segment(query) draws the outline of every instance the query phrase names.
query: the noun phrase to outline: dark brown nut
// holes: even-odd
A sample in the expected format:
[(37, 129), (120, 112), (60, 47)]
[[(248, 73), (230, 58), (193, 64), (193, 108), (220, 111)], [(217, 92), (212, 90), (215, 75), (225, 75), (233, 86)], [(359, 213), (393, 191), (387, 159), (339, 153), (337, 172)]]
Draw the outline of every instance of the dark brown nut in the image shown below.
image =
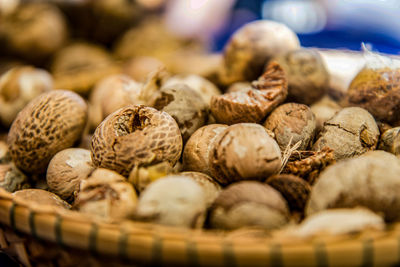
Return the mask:
[(193, 228), (201, 228), (203, 225), (205, 217), (206, 205), (205, 195), (203, 190), (199, 184), (192, 180), (178, 175), (171, 175), (156, 181), (149, 185), (141, 195), (140, 197), (135, 216), (136, 219), (149, 222), (166, 225)]
[(73, 43), (60, 50), (54, 57), (51, 67), (51, 71), (54, 77), (54, 87), (64, 89), (71, 90), (84, 95), (88, 94), (97, 81), (106, 76), (117, 73), (119, 72), (119, 68), (112, 60), (111, 56), (102, 48), (93, 44), (79, 43)]
[(248, 88), (251, 88), (252, 86), (250, 82), (236, 82), (229, 86), (227, 90), (226, 89), (226, 93), (241, 92), (246, 92)]
[(20, 67), (16, 67), (3, 74), (0, 78), (0, 120), (4, 126), (9, 127), (19, 112), (24, 108), (27, 103), (40, 94), (49, 91), (53, 88), (53, 80), (51, 76), (47, 71), (28, 66), (22, 66)]
[(133, 168), (129, 175), (129, 181), (135, 188), (139, 193), (143, 191), (149, 184), (174, 172), (174, 169), (170, 163), (166, 161), (148, 166), (140, 167), (137, 165)]
[(262, 122), (271, 111), (277, 106), (284, 101), (287, 95), (287, 80), (281, 67), (275, 62), (271, 62), (268, 66), (264, 74), (256, 81), (252, 82), (252, 88), (236, 92), (226, 93), (220, 96), (214, 96), (212, 97), (210, 106), (212, 114), (218, 122), (226, 124), (233, 124), (243, 122), (253, 122), (258, 123)]
[(93, 163), (96, 166), (113, 170), (127, 177), (132, 169), (136, 166), (147, 165), (167, 161), (172, 165), (176, 163), (180, 157), (182, 149), (182, 137), (178, 126), (174, 119), (167, 113), (158, 111), (156, 109), (139, 105), (131, 105), (116, 111), (108, 116), (97, 128), (93, 136), (91, 146), (91, 152)]
[(7, 142), (9, 146), (11, 156), (16, 166), (23, 171), (30, 173), (44, 173), (50, 160), (56, 153), (73, 145), (81, 136), (87, 120), (87, 106), (84, 100), (78, 94), (68, 91), (56, 90), (38, 96), (29, 103), (18, 115), (11, 126), (8, 136)]
[(75, 148), (70, 148), (58, 152), (51, 160), (47, 169), (46, 179), (50, 191), (56, 194), (66, 201), (71, 201), (74, 197), (74, 193), (79, 190), (80, 181), (87, 178), (94, 169), (91, 159), (90, 151), (85, 149)]
[(183, 155), (183, 169), (187, 171), (193, 171), (202, 172), (211, 176), (209, 156), (213, 143), (217, 140), (219, 135), (228, 127), (227, 125), (217, 124), (209, 124), (211, 125), (204, 126), (195, 131), (186, 143), (184, 148)]
[(286, 174), (292, 174), (298, 176), (302, 178), (310, 184), (313, 185), (319, 176), (322, 171), (328, 166), (336, 162), (334, 156), (333, 150), (327, 147), (326, 147), (319, 151), (297, 151), (291, 154), (282, 172)]
[(103, 119), (113, 112), (121, 108), (131, 104), (146, 104), (145, 100), (141, 98), (141, 94), (143, 85), (136, 82), (127, 76), (118, 74), (106, 77), (97, 83), (90, 96), (90, 122), (92, 128), (95, 128), (100, 124)]
[(275, 229), (284, 226), (289, 220), (289, 210), (286, 202), (280, 193), (268, 185), (253, 181), (246, 181), (233, 184), (222, 191), (212, 205), (209, 212), (209, 222), (211, 227), (216, 228), (230, 230), (248, 226), (257, 226), (265, 228), (269, 230)]
[(113, 171), (106, 169), (98, 168), (86, 179), (82, 180), (73, 207), (81, 212), (90, 214), (104, 218), (113, 221), (117, 221), (132, 217), (135, 211), (137, 203), (137, 195), (132, 185), (126, 181), (124, 177)]
[(309, 105), (319, 100), (326, 93), (329, 86), (329, 75), (326, 69), (323, 61), (319, 53), (310, 49), (300, 49), (298, 50), (294, 50), (276, 58), (277, 62), (281, 65), (287, 75), (289, 87), (288, 90), (288, 100), (298, 103)]
[(158, 110), (166, 112), (174, 118), (178, 125), (183, 137), (183, 141), (186, 142), (195, 131), (206, 123), (208, 115), (208, 104), (205, 103), (201, 95), (197, 92), (186, 85), (181, 83), (163, 87), (160, 91), (158, 91), (153, 103), (150, 105)]
[(18, 190), (25, 189), (30, 187), (30, 184), (26, 175), (16, 168), (13, 163), (7, 163), (3, 164), (0, 164), (0, 187), (5, 189), (6, 191), (10, 192), (14, 192)]
[(324, 123), (330, 119), (338, 112), (343, 108), (336, 102), (332, 99), (330, 97), (326, 96), (319, 101), (310, 106), (311, 110), (314, 114), (316, 118), (317, 127), (317, 131), (316, 132), (318, 133), (323, 129)]
[(400, 69), (396, 68), (384, 67), (384, 66), (375, 68), (366, 66), (358, 74), (351, 83), (347, 92), (346, 101), (348, 106), (358, 106), (364, 108), (370, 112), (375, 118), (377, 120), (388, 123), (394, 126), (400, 126), (400, 114), (399, 110), (400, 104)]
[(289, 145), (293, 145), (299, 142), (301, 142), (297, 150), (306, 150), (311, 145), (315, 135), (316, 127), (316, 121), (315, 116), (309, 107), (303, 104), (291, 103), (287, 103), (276, 108), (268, 117), (264, 124), (265, 127), (274, 133), (276, 141), (283, 152)]
[(43, 3), (35, 3), (31, 2), (22, 4), (10, 15), (1, 21), (0, 38), (3, 37), (11, 50), (28, 59), (33, 60), (41, 59), (48, 56), (60, 48), (66, 39), (67, 29), (65, 19), (62, 14), (54, 5)]
[(337, 235), (352, 234), (360, 232), (367, 229), (370, 230), (372, 229), (381, 231), (385, 229), (385, 223), (381, 216), (367, 209), (358, 207), (359, 208), (345, 209), (332, 209), (319, 212), (308, 217), (299, 225), (290, 231), (290, 234), (300, 237), (310, 237), (320, 235), (328, 235), (326, 234)]
[(3, 141), (0, 141), (0, 164), (8, 163), (12, 160), (10, 155), (7, 143)]
[(378, 149), (387, 151), (396, 155), (400, 155), (400, 127), (396, 127), (386, 131), (381, 135)]
[(276, 175), (269, 177), (266, 181), (266, 183), (281, 193), (288, 203), (289, 208), (291, 212), (298, 212), (303, 213), (311, 191), (311, 187), (308, 182), (296, 176), (288, 174), (279, 174), (281, 175)]
[(233, 35), (227, 44), (224, 49), (224, 66), (221, 72), (220, 77), (221, 81), (227, 85), (240, 81), (251, 81), (260, 76), (266, 63), (274, 56), (287, 53), (289, 51), (298, 49), (300, 45), (296, 34), (285, 25), (277, 22), (262, 20), (249, 23), (245, 25), (236, 32)]
[(166, 87), (173, 86), (176, 84), (185, 84), (195, 91), (200, 94), (204, 101), (207, 105), (210, 105), (210, 103), (212, 96), (217, 96), (221, 94), (220, 90), (211, 82), (208, 80), (200, 76), (196, 75), (178, 75), (172, 77), (166, 81), (167, 82), (163, 85)]
[(384, 151), (370, 151), (362, 156), (342, 161), (331, 166), (321, 173), (311, 192), (310, 198), (306, 208), (306, 214), (310, 215), (325, 209), (338, 208), (350, 208), (360, 206), (364, 206), (378, 213), (382, 213), (386, 221), (395, 221), (400, 219), (400, 198), (398, 193), (400, 189), (400, 181), (398, 175), (400, 171), (400, 160), (392, 154)]
[(193, 180), (197, 182), (202, 188), (204, 191), (206, 203), (206, 207), (210, 207), (221, 191), (222, 189), (221, 187), (214, 179), (207, 175), (203, 173), (199, 172), (182, 172), (178, 175), (188, 177)]
[(373, 117), (367, 110), (357, 107), (352, 107), (348, 108), (344, 108), (324, 124), (324, 127), (318, 139), (313, 146), (312, 150), (318, 151), (325, 147), (328, 147), (334, 150), (334, 155), (336, 160), (353, 157), (375, 149), (379, 138), (379, 130)]
[(13, 193), (14, 198), (18, 199), (18, 198), (22, 199), (27, 202), (32, 203), (34, 203), (40, 206), (49, 205), (49, 206), (53, 206), (59, 208), (70, 209), (71, 207), (70, 205), (55, 194), (41, 189), (22, 189), (24, 190), (20, 190)]
[(134, 80), (140, 82), (145, 82), (151, 72), (155, 71), (159, 69), (164, 69), (166, 65), (156, 58), (152, 57), (140, 56), (142, 57), (137, 57), (130, 60), (126, 63), (124, 64), (123, 71), (124, 74), (129, 76), (130, 77)]
[(241, 123), (230, 126), (220, 134), (219, 140), (215, 141), (210, 152), (209, 158), (212, 176), (215, 179), (221, 184), (224, 185), (243, 180), (259, 180), (263, 181), (268, 177), (278, 172), (282, 164), (281, 157), (281, 151), (275, 140), (269, 136), (265, 128), (258, 124), (246, 123)]

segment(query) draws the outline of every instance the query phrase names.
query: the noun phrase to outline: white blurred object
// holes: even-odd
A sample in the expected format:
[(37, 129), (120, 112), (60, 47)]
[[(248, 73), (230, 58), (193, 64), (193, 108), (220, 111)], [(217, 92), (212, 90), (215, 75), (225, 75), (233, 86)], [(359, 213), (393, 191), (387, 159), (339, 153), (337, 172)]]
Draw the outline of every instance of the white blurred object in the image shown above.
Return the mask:
[(20, 2), (20, 0), (0, 0), (0, 15), (6, 15), (13, 12), (18, 6)]
[(234, 3), (234, 0), (169, 0), (166, 9), (166, 24), (168, 28), (176, 34), (185, 37), (203, 37), (207, 38), (219, 30), (224, 25)]

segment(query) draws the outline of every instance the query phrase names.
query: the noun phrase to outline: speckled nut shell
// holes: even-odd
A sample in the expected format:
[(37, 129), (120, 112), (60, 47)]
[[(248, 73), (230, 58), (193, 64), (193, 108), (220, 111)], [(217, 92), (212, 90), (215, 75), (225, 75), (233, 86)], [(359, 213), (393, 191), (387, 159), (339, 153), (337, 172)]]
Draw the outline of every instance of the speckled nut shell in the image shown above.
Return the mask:
[(165, 112), (157, 111), (156, 109), (139, 105), (130, 105), (116, 111), (108, 116), (96, 129), (92, 138), (91, 149), (92, 160), (95, 166), (113, 170), (127, 177), (132, 169), (136, 166), (152, 164), (164, 161), (168, 161), (173, 165), (177, 162), (180, 157), (182, 149), (182, 137), (178, 126), (174, 119)]
[(400, 154), (400, 127), (396, 127), (386, 131), (381, 135), (378, 149), (387, 151), (396, 155)]
[(400, 218), (400, 197), (398, 193), (400, 189), (400, 182), (399, 178), (400, 166), (400, 160), (393, 154), (383, 151), (370, 151), (359, 157), (345, 160), (337, 163), (329, 167), (322, 173), (312, 189), (309, 201), (306, 208), (306, 214), (310, 215), (325, 209), (338, 208), (350, 208), (360, 206), (366, 207), (378, 213), (382, 213), (386, 221), (398, 221)]
[(293, 145), (300, 141), (301, 143), (297, 150), (306, 150), (314, 139), (316, 127), (316, 123), (315, 116), (307, 105), (292, 103), (287, 103), (276, 108), (268, 117), (264, 124), (265, 127), (273, 132), (276, 140), (282, 151), (283, 151), (288, 147), (289, 143)]
[(211, 124), (202, 127), (192, 134), (192, 135), (186, 143), (184, 148), (183, 155), (183, 169), (187, 171), (193, 171), (202, 172), (211, 175), (209, 163), (209, 156), (211, 148), (215, 140), (217, 140), (219, 135), (229, 126), (221, 124)]
[(80, 181), (87, 178), (94, 169), (93, 164), (92, 166), (90, 151), (85, 149), (77, 148), (70, 148), (58, 152), (51, 160), (47, 169), (46, 179), (50, 191), (56, 194), (66, 201), (72, 200), (76, 191), (78, 192)]
[(304, 180), (299, 177), (293, 175), (287, 174), (280, 174), (269, 177), (266, 181), (266, 183), (281, 193), (288, 203), (289, 209), (290, 207), (291, 212), (298, 212), (303, 213), (305, 207), (309, 197), (311, 190), (311, 186)]
[(327, 91), (329, 84), (329, 75), (322, 59), (318, 52), (308, 49), (301, 49), (297, 50), (294, 50), (276, 58), (276, 59), (285, 71), (287, 75), (289, 84), (288, 95), (288, 100), (298, 103), (309, 105), (320, 99)]
[(224, 49), (224, 65), (220, 77), (221, 81), (225, 84), (230, 84), (239, 81), (251, 81), (257, 78), (262, 72), (264, 65), (274, 56), (280, 55), (292, 50), (298, 49), (300, 45), (296, 34), (285, 25), (277, 22), (265, 20), (261, 20), (246, 24), (233, 34)]
[(4, 126), (9, 127), (17, 115), (20, 110), (22, 110), (27, 103), (40, 94), (49, 91), (53, 88), (53, 80), (50, 74), (46, 70), (38, 69), (28, 66), (22, 66), (20, 67), (16, 67), (9, 70), (0, 77), (0, 120)]
[(165, 225), (176, 226), (191, 228), (201, 228), (205, 219), (206, 203), (204, 191), (199, 184), (192, 180), (178, 175), (172, 175), (156, 181), (149, 185), (141, 195), (139, 201), (136, 212), (135, 218), (139, 220)]
[(204, 191), (206, 203), (207, 207), (210, 207), (221, 191), (222, 189), (221, 187), (214, 179), (207, 175), (203, 173), (199, 172), (182, 172), (178, 175), (187, 177), (195, 181), (201, 186)]
[(216, 179), (220, 184), (225, 185), (238, 181), (245, 180), (264, 180), (268, 177), (278, 172), (281, 166), (281, 152), (278, 145), (274, 139), (269, 136), (265, 128), (258, 124), (244, 123), (240, 123), (229, 127), (221, 133), (218, 141), (214, 142), (209, 158), (211, 169), (212, 177)]
[(57, 207), (59, 208), (70, 209), (70, 205), (55, 194), (45, 190), (39, 189), (24, 189), (14, 192), (12, 195), (17, 199), (19, 198), (24, 200), (30, 203), (35, 203), (40, 206), (50, 205), (51, 206)]
[(258, 123), (262, 122), (269, 113), (277, 106), (284, 101), (287, 95), (287, 80), (284, 72), (280, 66), (275, 62), (271, 62), (268, 66), (264, 74), (256, 81), (252, 82), (252, 87), (248, 89), (212, 97), (210, 106), (212, 114), (219, 123), (232, 124), (243, 122), (253, 122)]
[(379, 130), (373, 117), (367, 110), (357, 107), (352, 107), (348, 108), (344, 108), (324, 124), (324, 127), (318, 139), (313, 146), (311, 150), (318, 151), (325, 147), (328, 147), (334, 150), (334, 155), (336, 160), (353, 157), (375, 149), (379, 139)]
[(81, 212), (90, 214), (104, 218), (113, 221), (118, 221), (122, 219), (130, 218), (134, 214), (137, 203), (137, 195), (132, 185), (126, 181), (124, 177), (113, 171), (107, 169), (99, 168), (94, 171), (87, 179), (81, 181), (79, 189), (73, 207)]
[(212, 228), (231, 230), (247, 226), (258, 226), (270, 230), (281, 227), (287, 223), (289, 219), (289, 210), (285, 200), (280, 193), (268, 185), (253, 181), (245, 181), (237, 183), (231, 185), (221, 192), (210, 208), (209, 213), (209, 223)]
[(44, 173), (52, 157), (59, 151), (72, 146), (81, 137), (87, 118), (87, 106), (84, 100), (77, 94), (69, 91), (57, 90), (41, 95), (32, 100), (18, 115), (11, 126), (8, 136), (7, 142), (9, 146), (11, 156), (16, 166), (22, 170), (29, 173)]
[(154, 101), (151, 106), (161, 111), (164, 111), (173, 117), (177, 123), (182, 134), (183, 142), (187, 141), (192, 134), (206, 123), (208, 115), (208, 104), (206, 104), (200, 94), (183, 83), (175, 84), (161, 88), (161, 90), (157, 92)]
[(400, 69), (393, 69), (388, 67), (376, 68), (378, 69), (365, 67), (365, 68), (361, 70), (351, 83), (347, 92), (346, 99), (347, 105), (353, 106), (357, 106), (367, 109), (378, 121), (386, 122), (394, 126), (400, 126)]
[(14, 192), (22, 189), (29, 188), (30, 186), (28, 179), (28, 177), (15, 167), (13, 163), (8, 163), (4, 164), (0, 164), (0, 187), (5, 189), (6, 191), (10, 192)]

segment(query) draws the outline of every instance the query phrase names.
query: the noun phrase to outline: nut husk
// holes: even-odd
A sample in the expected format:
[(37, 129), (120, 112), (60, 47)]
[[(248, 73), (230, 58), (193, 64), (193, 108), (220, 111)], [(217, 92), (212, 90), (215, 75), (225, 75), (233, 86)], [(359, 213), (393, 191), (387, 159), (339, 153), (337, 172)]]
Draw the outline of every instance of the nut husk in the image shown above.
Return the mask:
[(10, 163), (0, 164), (0, 187), (4, 188), (6, 191), (10, 192), (14, 192), (18, 190), (25, 189), (30, 187), (30, 184), (27, 176), (15, 167), (15, 166), (11, 161)]

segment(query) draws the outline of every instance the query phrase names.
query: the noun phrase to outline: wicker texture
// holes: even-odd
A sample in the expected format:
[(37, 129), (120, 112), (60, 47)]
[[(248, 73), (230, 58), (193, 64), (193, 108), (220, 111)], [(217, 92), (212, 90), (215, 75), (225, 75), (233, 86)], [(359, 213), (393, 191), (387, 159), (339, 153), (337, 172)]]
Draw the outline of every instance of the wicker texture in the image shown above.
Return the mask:
[(325, 266), (391, 266), (400, 262), (400, 225), (394, 225), (384, 232), (367, 231), (359, 234), (332, 237), (326, 236), (305, 240), (289, 239), (278, 234), (270, 236), (265, 231), (254, 229), (247, 229), (226, 233), (221, 232), (180, 229), (125, 221), (118, 225), (105, 222), (95, 221), (91, 218), (73, 211), (58, 210), (51, 207), (37, 206), (19, 199), (13, 199), (10, 194), (0, 189), (0, 249), (11, 255), (16, 256), (19, 261), (26, 266), (111, 266), (137, 265), (164, 266)]

